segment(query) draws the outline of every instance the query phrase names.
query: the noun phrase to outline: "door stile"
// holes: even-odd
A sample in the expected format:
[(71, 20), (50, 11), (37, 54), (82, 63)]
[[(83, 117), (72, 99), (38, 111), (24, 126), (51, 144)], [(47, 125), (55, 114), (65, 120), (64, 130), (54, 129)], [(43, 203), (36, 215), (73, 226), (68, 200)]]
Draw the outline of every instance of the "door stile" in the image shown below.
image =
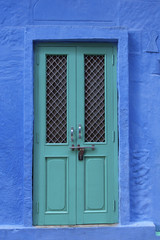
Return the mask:
[[(38, 193), (38, 181), (39, 177), (38, 175), (39, 171), (37, 157), (38, 157), (39, 149), (39, 139), (36, 138), (37, 134), (39, 137), (39, 131), (38, 133), (39, 128), (38, 123), (37, 121), (39, 113), (38, 110), (38, 102), (39, 98), (38, 100), (39, 83), (38, 74), (39, 65), (37, 61), (39, 56), (38, 51), (39, 53), (39, 49), (37, 48), (35, 49), (34, 58), (34, 96), (34, 144), (33, 159), (34, 157), (33, 166), (33, 222), (36, 226), (38, 223), (38, 217), (39, 211), (37, 211), (37, 203), (39, 202)], [(35, 122), (36, 122), (37, 122), (36, 125)]]
[(36, 155), (38, 166), (39, 171), (38, 176), (38, 191), (37, 189), (39, 202), (38, 221), (39, 226), (40, 225), (44, 223), (45, 202), (44, 196), (45, 186), (45, 170), (44, 172), (45, 166), (44, 162), (45, 158), (44, 153), (45, 132), (45, 118), (46, 114), (45, 103), (45, 98), (46, 92), (45, 81), (40, 80), (42, 79), (46, 79), (46, 68), (45, 57), (42, 51), (42, 49), (39, 49), (39, 66), (38, 71), (39, 69), (38, 76), (38, 86), (39, 84), (38, 93), (38, 110), (37, 108), (38, 114), (37, 119), (36, 118), (35, 121), (37, 120), (38, 123), (39, 143), (38, 145), (39, 149), (37, 157)]
[(109, 157), (108, 166), (109, 171), (108, 172), (108, 195), (109, 193), (108, 202), (108, 207), (109, 209), (108, 214), (108, 218), (110, 222), (111, 223), (115, 223), (113, 222), (117, 221), (116, 216), (117, 213), (113, 207), (115, 199), (115, 193), (117, 190), (117, 189), (114, 184), (114, 174), (115, 176), (114, 162), (118, 160), (116, 159), (115, 158), (113, 151), (114, 153), (114, 150), (116, 142), (114, 139), (114, 135), (113, 137), (115, 127), (114, 124), (114, 114), (115, 110), (114, 105), (114, 83), (113, 66), (112, 57), (113, 53), (112, 52), (112, 48), (110, 48), (109, 52), (108, 50), (107, 62), (106, 67), (107, 65), (108, 72), (107, 77), (108, 77), (107, 81), (107, 85), (108, 89), (107, 90), (107, 94), (106, 101), (107, 101), (106, 105), (108, 108), (107, 116), (108, 120), (107, 119), (108, 125), (108, 140), (109, 138), (108, 145), (109, 149), (108, 156)]

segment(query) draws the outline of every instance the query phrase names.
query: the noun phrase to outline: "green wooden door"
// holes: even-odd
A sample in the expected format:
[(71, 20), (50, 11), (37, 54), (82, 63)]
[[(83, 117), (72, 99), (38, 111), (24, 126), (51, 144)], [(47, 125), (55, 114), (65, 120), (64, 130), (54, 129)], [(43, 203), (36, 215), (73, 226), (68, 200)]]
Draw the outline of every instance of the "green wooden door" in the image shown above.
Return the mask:
[(117, 142), (117, 106), (116, 83), (116, 47), (111, 44), (73, 44), (63, 45), (39, 45), (35, 51), (35, 73), (34, 96), (34, 170), (33, 193), (33, 220), (35, 225), (57, 225), (114, 223), (118, 221), (118, 209)]

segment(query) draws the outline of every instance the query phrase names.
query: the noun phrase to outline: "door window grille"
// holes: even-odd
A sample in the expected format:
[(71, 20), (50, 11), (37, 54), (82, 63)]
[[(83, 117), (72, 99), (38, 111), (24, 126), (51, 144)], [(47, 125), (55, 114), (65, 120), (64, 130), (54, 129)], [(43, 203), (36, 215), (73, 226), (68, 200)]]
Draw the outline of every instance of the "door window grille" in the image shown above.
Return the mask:
[(67, 141), (67, 55), (47, 55), (46, 58), (46, 142), (49, 143), (66, 143)]
[(104, 55), (85, 55), (84, 57), (85, 71), (85, 142), (105, 142), (105, 66), (105, 60)]

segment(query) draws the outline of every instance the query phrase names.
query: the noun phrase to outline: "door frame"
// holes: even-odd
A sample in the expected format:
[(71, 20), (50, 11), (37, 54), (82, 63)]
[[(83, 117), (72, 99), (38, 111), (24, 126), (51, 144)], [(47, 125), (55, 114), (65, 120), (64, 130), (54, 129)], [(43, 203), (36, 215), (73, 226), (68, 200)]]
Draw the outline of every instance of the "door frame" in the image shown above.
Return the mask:
[(97, 42), (113, 42), (117, 44), (118, 49), (117, 80), (118, 102), (118, 107), (119, 151), (118, 155), (119, 169), (119, 223), (126, 224), (130, 222), (130, 205), (129, 200), (130, 196), (129, 189), (129, 95), (128, 56), (128, 33), (125, 29), (111, 28), (100, 26), (73, 26), (69, 25), (65, 26), (59, 25), (54, 26), (27, 26), (25, 33), (25, 42), (24, 49), (25, 53), (24, 74), (24, 183), (23, 181), (24, 189), (24, 226), (32, 226), (32, 163), (33, 158), (32, 154), (33, 144), (33, 125), (34, 117), (33, 106), (34, 66), (33, 68), (34, 59), (33, 55), (35, 43), (42, 42)]
[[(71, 48), (75, 53), (75, 65), (79, 58), (77, 56), (77, 51), (81, 51), (94, 52), (101, 54), (109, 54), (111, 58), (107, 58), (107, 66), (105, 65), (106, 72), (108, 80), (106, 80), (105, 86), (107, 95), (105, 97), (105, 102), (110, 110), (109, 114), (107, 118), (111, 115), (113, 119), (113, 122), (108, 120), (107, 126), (111, 124), (113, 129), (112, 130), (112, 136), (110, 131), (110, 138), (106, 141), (107, 143), (109, 139), (110, 144), (113, 146), (112, 155), (112, 159), (108, 160), (108, 164), (113, 166), (113, 170), (114, 174), (113, 179), (108, 168), (108, 174), (113, 180), (109, 179), (111, 185), (108, 185), (108, 190), (112, 197), (107, 198), (109, 202), (108, 208), (111, 209), (105, 213), (101, 213), (104, 220), (107, 215), (108, 221), (102, 223), (105, 224), (118, 223), (118, 155), (118, 141), (117, 137), (118, 133), (117, 126), (117, 85), (116, 77), (117, 65), (117, 47), (115, 43), (79, 43), (42, 43), (36, 44), (35, 49), (35, 69), (34, 80), (35, 84), (34, 91), (34, 111), (36, 119), (36, 125), (34, 125), (34, 145), (33, 176), (33, 217), (35, 225), (44, 225), (45, 220), (41, 220), (44, 218), (42, 211), (42, 205), (40, 205), (39, 197), (42, 201), (43, 196), (41, 192), (44, 190), (39, 191), (39, 182), (41, 182), (41, 185), (46, 184), (41, 181), (41, 177), (39, 175), (41, 164), (37, 158), (40, 158), (38, 149), (40, 148), (39, 133), (40, 129), (46, 130), (41, 127), (39, 130), (39, 122), (38, 118), (40, 109), (42, 109), (42, 105), (41, 99), (44, 100), (45, 90), (43, 90), (39, 93), (40, 84), (39, 73), (42, 77), (42, 72), (39, 67), (44, 68), (45, 64), (42, 67), (40, 60), (40, 55), (44, 50), (48, 53), (53, 54), (55, 49), (57, 55), (57, 50), (61, 54), (66, 51), (71, 54)], [(114, 107), (110, 109), (107, 98), (109, 93), (113, 106)], [(79, 80), (73, 84), (76, 86), (77, 85), (80, 90)], [(41, 120), (41, 124), (45, 125), (45, 119)], [(97, 215), (97, 223), (98, 225), (100, 220)], [(39, 98), (39, 94), (43, 91), (41, 98)], [(44, 174), (41, 170), (42, 178), (44, 178)], [(79, 161), (74, 160), (78, 163), (75, 164), (79, 166)], [(78, 201), (81, 207), (83, 212), (82, 204)], [(79, 75), (79, 70), (74, 70)], [(90, 221), (94, 221), (90, 215)], [(114, 191), (111, 191), (111, 186), (114, 189)], [(41, 139), (43, 134), (46, 134), (41, 132)], [(57, 215), (58, 220), (61, 217)], [(79, 98), (84, 94), (80, 94)], [(81, 218), (80, 222), (84, 222)], [(80, 193), (76, 192), (77, 196)], [(66, 214), (62, 217), (67, 217)], [(80, 63), (77, 62), (78, 67)], [(110, 86), (109, 90), (106, 89)], [(107, 138), (108, 132), (105, 137)], [(78, 200), (81, 195), (76, 199)], [(81, 75), (83, 80), (83, 74)], [(84, 84), (82, 81), (82, 85)]]

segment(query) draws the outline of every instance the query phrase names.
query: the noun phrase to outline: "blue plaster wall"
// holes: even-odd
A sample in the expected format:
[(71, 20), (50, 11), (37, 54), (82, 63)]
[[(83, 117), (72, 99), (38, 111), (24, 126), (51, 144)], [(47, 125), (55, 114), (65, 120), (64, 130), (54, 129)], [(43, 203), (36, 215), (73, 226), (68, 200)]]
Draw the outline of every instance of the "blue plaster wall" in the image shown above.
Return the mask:
[[(119, 176), (120, 190), (120, 225), (141, 222), (150, 222), (160, 225), (160, 117), (160, 4), (159, 0), (86, 0), (34, 0), (8, 1), (0, 0), (0, 99), (0, 205), (1, 209), (0, 216), (0, 235), (5, 239), (21, 239), (22, 229), (27, 230), (26, 226), (32, 226), (32, 155), (33, 87), (32, 75), (33, 65), (33, 51), (28, 51), (33, 42), (31, 40), (54, 40), (57, 34), (59, 40), (67, 39), (88, 40), (99, 39), (102, 35), (101, 42), (104, 38), (104, 32), (107, 38), (109, 32), (125, 31), (129, 37), (124, 42), (124, 51), (128, 52), (127, 63), (123, 62), (117, 71), (122, 75), (123, 67), (128, 69), (128, 75), (120, 77), (120, 84), (124, 85), (119, 88), (119, 100), (123, 108), (119, 109), (122, 121), (122, 125), (119, 121), (120, 137), (124, 145), (120, 148), (120, 172)], [(147, 226), (137, 230), (140, 234), (128, 229), (127, 236), (136, 234), (136, 239), (142, 239), (142, 235), (148, 230)], [(128, 77), (128, 96), (122, 90), (125, 85), (122, 80)], [(109, 239), (122, 239), (123, 233), (118, 238), (112, 232)], [(11, 231), (9, 226), (19, 226), (20, 230)], [(28, 237), (33, 235), (32, 227), (28, 232)], [(123, 61), (123, 50), (118, 60)], [(154, 226), (152, 224), (151, 231), (148, 235), (153, 233)], [(124, 118), (125, 114), (129, 116), (129, 121)], [(37, 233), (38, 238), (40, 239), (41, 233)], [(122, 134), (124, 128), (126, 133)], [(61, 239), (59, 234), (57, 239)]]

